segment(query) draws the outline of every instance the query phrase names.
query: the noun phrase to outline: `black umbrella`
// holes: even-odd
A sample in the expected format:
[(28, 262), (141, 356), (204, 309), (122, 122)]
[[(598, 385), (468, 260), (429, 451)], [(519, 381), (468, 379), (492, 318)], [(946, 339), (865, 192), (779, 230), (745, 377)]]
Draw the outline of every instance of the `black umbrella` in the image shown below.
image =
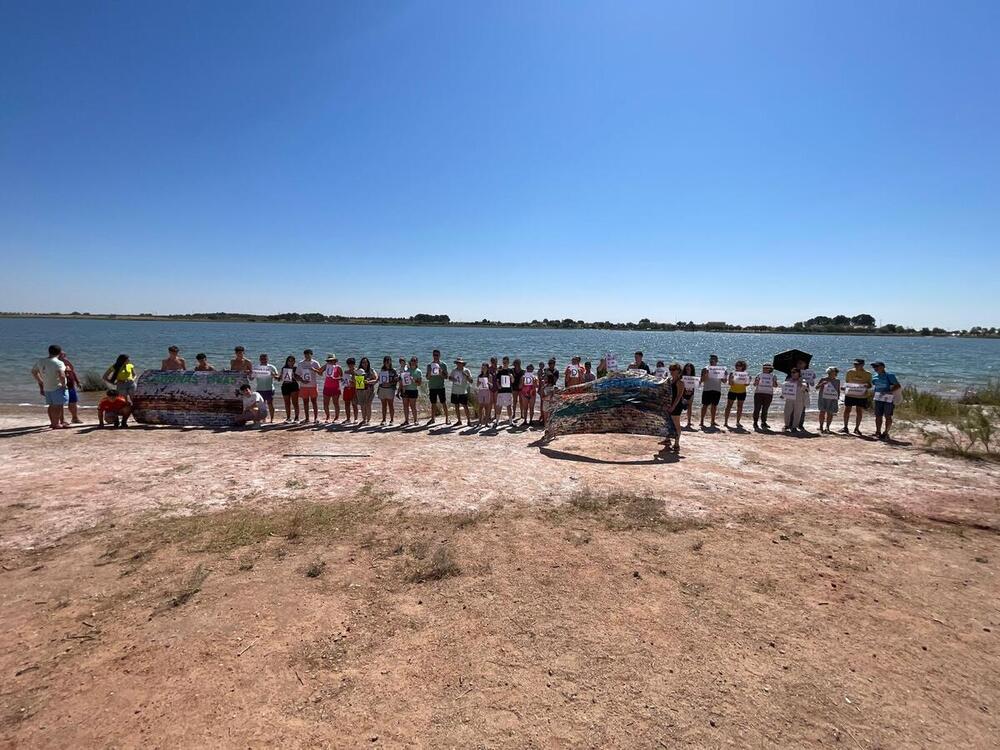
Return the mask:
[(812, 355), (797, 349), (793, 349), (775, 355), (773, 359), (773, 366), (775, 370), (788, 374), (792, 368), (796, 367), (799, 361), (804, 361), (807, 368), (811, 361)]

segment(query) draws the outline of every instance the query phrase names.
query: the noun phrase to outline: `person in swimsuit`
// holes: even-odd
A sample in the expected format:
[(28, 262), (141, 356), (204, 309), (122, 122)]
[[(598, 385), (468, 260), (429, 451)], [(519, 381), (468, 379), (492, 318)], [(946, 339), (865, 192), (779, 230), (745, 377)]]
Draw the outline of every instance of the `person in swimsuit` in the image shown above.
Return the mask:
[(296, 369), (296, 358), (292, 356), (287, 356), (280, 373), (281, 391), (286, 414), (285, 423), (297, 422), (299, 418), (299, 403), (298, 396), (299, 384)]
[(566, 368), (564, 372), (564, 383), (567, 388), (584, 383), (584, 371), (581, 362), (581, 356), (573, 356), (571, 362)]
[(211, 371), (215, 371), (215, 368), (208, 362), (206, 353), (198, 353), (196, 356), (196, 365), (194, 369), (196, 371), (204, 372)]
[(530, 427), (534, 420), (534, 414), (538, 385), (538, 377), (533, 364), (529, 364), (525, 372), (522, 377), (519, 393), (519, 398), (522, 416), (524, 424)]
[(338, 358), (330, 352), (325, 359), (325, 364), (323, 372), (324, 379), (323, 390), (323, 398), (325, 423), (331, 423), (330, 403), (333, 403), (333, 412), (332, 421), (337, 422), (340, 418), (340, 405), (341, 379), (344, 371), (339, 364)]
[[(694, 402), (695, 388), (685, 383), (685, 407), (687, 419), (686, 429), (691, 430), (692, 428), (691, 422)], [(684, 365), (682, 369), (682, 383), (684, 377), (697, 377), (694, 364), (689, 362)]]
[(356, 396), (357, 374), (355, 367), (355, 358), (349, 357), (346, 361), (346, 369), (342, 377), (342, 395), (344, 403), (345, 413), (345, 417), (343, 424), (351, 424), (352, 422), (359, 421), (359, 409)]
[(667, 370), (669, 377), (668, 381), (671, 389), (671, 399), (669, 414), (674, 426), (674, 443), (672, 449), (668, 438), (664, 450), (670, 450), (675, 454), (679, 454), (680, 450), (681, 416), (686, 408), (685, 387), (682, 379), (683, 371), (679, 363), (672, 363)]
[(170, 371), (182, 371), (187, 369), (186, 362), (183, 357), (179, 357), (179, 347), (175, 345), (168, 346), (168, 358), (161, 360), (161, 370)]
[(735, 371), (730, 373), (728, 379), (729, 390), (724, 418), (724, 426), (729, 429), (729, 418), (735, 401), (737, 405), (736, 422), (736, 430), (742, 429), (741, 422), (749, 381), (749, 373), (747, 373), (747, 363), (743, 360), (737, 360), (734, 366)]
[(398, 372), (391, 366), (391, 356), (384, 356), (382, 366), (378, 376), (378, 395), (381, 401), (382, 415), (381, 425), (385, 426), (388, 413), (388, 424), (393, 426), (395, 408), (394, 404), (399, 378)]
[(419, 387), (422, 381), (423, 375), (418, 366), (418, 359), (414, 356), (410, 357), (409, 364), (401, 374), (401, 386), (403, 390), (404, 426), (417, 423), (417, 406), (419, 394)]
[(248, 376), (252, 374), (253, 366), (251, 362), (245, 356), (245, 348), (242, 346), (236, 346), (234, 349), (234, 357), (230, 362), (229, 370), (247, 373)]

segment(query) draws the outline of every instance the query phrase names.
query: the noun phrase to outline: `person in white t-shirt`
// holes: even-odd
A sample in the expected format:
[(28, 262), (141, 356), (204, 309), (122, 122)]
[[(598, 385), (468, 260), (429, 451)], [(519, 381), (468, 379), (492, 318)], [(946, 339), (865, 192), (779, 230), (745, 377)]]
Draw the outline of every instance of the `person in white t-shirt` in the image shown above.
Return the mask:
[(69, 400), (69, 395), (65, 364), (58, 358), (62, 351), (59, 345), (50, 345), (48, 349), (48, 357), (37, 360), (31, 370), (32, 375), (39, 387), (40, 393), (45, 398), (51, 429), (64, 429), (64, 410)]
[(253, 390), (248, 383), (244, 383), (239, 390), (240, 396), (243, 403), (243, 413), (236, 421), (244, 424), (253, 420), (254, 426), (258, 426), (268, 418), (268, 406), (262, 395), (258, 392)]
[(299, 384), (298, 395), (302, 402), (304, 410), (302, 422), (309, 423), (309, 405), (312, 404), (314, 418), (313, 422), (318, 425), (318, 376), (322, 371), (322, 367), (318, 361), (313, 359), (313, 352), (310, 348), (303, 351), (304, 358), (296, 366), (296, 374)]

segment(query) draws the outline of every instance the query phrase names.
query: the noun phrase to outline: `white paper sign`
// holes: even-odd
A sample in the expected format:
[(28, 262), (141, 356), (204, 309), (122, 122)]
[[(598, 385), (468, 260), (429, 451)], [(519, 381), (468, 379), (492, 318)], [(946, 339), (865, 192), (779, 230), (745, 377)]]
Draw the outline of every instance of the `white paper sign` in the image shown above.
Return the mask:
[(707, 368), (709, 377), (715, 379), (721, 380), (725, 378), (727, 374), (727, 368), (724, 366), (717, 366), (710, 366)]
[(408, 386), (412, 384), (413, 378), (410, 372), (404, 371), (401, 375), (401, 380), (404, 386)]
[(281, 375), (282, 382), (293, 382), (293, 370), (289, 368), (283, 368)]
[(509, 389), (511, 386), (511, 377), (508, 375), (501, 375), (500, 378), (501, 388), (505, 389)]
[(618, 369), (618, 364), (617, 360), (616, 355), (609, 353), (605, 355), (606, 368), (609, 372), (614, 371)]
[(874, 395), (874, 401), (890, 402), (894, 402), (895, 398), (894, 393), (890, 392), (876, 392)]
[(798, 388), (798, 383), (794, 381), (785, 381), (782, 386), (782, 395), (786, 398), (794, 398), (797, 396)]
[(379, 377), (379, 381), (381, 385), (387, 385), (389, 382), (390, 375), (388, 371), (380, 371)]
[(693, 391), (697, 388), (698, 382), (697, 376), (686, 375), (681, 377), (684, 384), (686, 390)]
[(579, 368), (575, 366), (568, 367), (569, 377), (574, 378), (578, 378), (580, 373)]
[(847, 396), (858, 398), (866, 397), (867, 387), (864, 383), (847, 383), (845, 386), (845, 392)]
[(523, 385), (528, 386), (533, 386), (535, 382), (535, 376), (531, 373), (525, 373), (522, 380)]
[(342, 382), (343, 388), (347, 389), (352, 386), (353, 382), (353, 375), (349, 374), (350, 373), (345, 372), (342, 377)]
[(815, 384), (816, 378), (816, 374), (814, 370), (810, 369), (806, 369), (801, 371), (801, 379), (809, 385), (812, 386)]
[(310, 369), (306, 369), (301, 372), (300, 376), (301, 380), (304, 385), (308, 385), (313, 382), (313, 378), (314, 372)]
[(438, 376), (441, 370), (439, 365), (433, 362), (430, 367), (430, 374), (434, 376)]
[(733, 373), (733, 382), (736, 384), (740, 384), (745, 385), (750, 383), (750, 373), (743, 371), (737, 371)]
[(837, 386), (828, 383), (823, 386), (823, 398), (827, 399), (831, 399), (835, 400), (839, 398), (839, 392)]
[(490, 386), (490, 382), (488, 377), (478, 377), (478, 388), (482, 390), (488, 390)]
[(653, 374), (657, 377), (663, 378), (668, 370), (664, 367), (656, 367)]

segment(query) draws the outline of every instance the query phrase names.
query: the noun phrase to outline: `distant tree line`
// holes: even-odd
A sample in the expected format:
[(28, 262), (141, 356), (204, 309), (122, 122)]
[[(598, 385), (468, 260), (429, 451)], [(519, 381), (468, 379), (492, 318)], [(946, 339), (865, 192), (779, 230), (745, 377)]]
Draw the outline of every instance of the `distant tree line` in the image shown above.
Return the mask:
[[(719, 321), (696, 323), (692, 321), (659, 322), (644, 318), (636, 322), (614, 323), (610, 321), (588, 321), (569, 319), (535, 319), (529, 322), (515, 322), (486, 319), (465, 322), (452, 321), (449, 315), (421, 313), (406, 317), (326, 315), (318, 312), (308, 313), (289, 312), (269, 315), (218, 312), (163, 315), (144, 313), (133, 315), (105, 315), (74, 311), (68, 317), (75, 317), (233, 322), (323, 323), (384, 325), (435, 325), (560, 329), (588, 329), (642, 331), (778, 332), (797, 333), (886, 334), (927, 336), (1000, 337), (1000, 330), (996, 327), (975, 326), (968, 329), (947, 330), (939, 327), (916, 329), (892, 323), (877, 325), (876, 317), (865, 313), (854, 315), (817, 316), (788, 326), (756, 325), (737, 325)], [(0, 313), (2, 317), (67, 317), (65, 313)]]

